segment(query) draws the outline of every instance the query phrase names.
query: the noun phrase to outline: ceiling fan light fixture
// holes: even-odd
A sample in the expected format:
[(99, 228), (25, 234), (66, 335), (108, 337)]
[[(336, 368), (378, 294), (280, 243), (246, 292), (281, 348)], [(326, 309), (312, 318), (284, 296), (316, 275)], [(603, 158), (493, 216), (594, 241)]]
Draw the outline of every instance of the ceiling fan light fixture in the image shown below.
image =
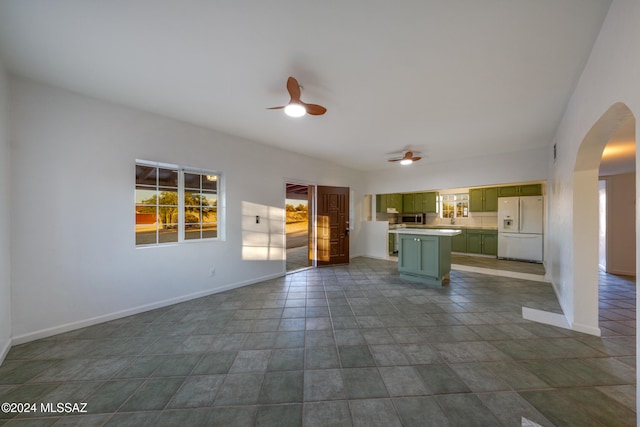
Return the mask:
[(298, 103), (292, 102), (287, 105), (284, 109), (285, 114), (286, 114), (291, 117), (300, 117), (304, 116), (307, 112), (305, 107), (302, 105)]
[(400, 164), (403, 165), (408, 165), (413, 163), (413, 160), (411, 158), (408, 158), (400, 160)]

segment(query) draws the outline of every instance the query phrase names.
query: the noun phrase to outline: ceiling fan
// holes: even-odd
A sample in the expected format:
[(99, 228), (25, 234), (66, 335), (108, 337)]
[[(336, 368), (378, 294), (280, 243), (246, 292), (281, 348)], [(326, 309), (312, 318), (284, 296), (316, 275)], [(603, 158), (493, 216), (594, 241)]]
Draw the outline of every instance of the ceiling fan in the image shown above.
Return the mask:
[(398, 161), (403, 165), (407, 165), (419, 160), (423, 157), (419, 156), (414, 156), (414, 151), (404, 150), (403, 152), (403, 156), (398, 158), (388, 159), (389, 162), (398, 162)]
[(322, 115), (327, 111), (325, 107), (315, 104), (308, 104), (301, 101), (301, 87), (296, 79), (290, 76), (287, 81), (287, 89), (291, 98), (289, 102), (286, 106), (271, 107), (267, 109), (284, 109), (286, 114), (293, 117), (300, 117), (306, 114), (315, 115)]

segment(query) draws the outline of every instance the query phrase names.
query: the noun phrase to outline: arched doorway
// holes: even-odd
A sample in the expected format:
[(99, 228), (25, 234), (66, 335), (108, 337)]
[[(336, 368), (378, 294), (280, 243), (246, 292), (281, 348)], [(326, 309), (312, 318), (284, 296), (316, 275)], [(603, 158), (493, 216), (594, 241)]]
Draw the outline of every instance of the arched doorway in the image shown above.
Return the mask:
[(599, 171), (604, 149), (616, 132), (623, 127), (627, 126), (635, 130), (635, 118), (630, 109), (623, 103), (616, 103), (609, 108), (592, 127), (586, 135), (579, 148), (573, 174), (573, 197), (572, 240), (573, 266), (573, 312), (570, 321), (574, 329), (600, 336), (598, 313), (598, 292), (599, 238), (598, 233), (599, 207)]

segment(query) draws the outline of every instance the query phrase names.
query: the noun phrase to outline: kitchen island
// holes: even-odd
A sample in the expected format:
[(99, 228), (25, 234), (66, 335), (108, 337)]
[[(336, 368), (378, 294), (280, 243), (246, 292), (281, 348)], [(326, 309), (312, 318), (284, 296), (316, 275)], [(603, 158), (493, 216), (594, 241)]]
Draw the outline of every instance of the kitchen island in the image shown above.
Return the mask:
[(433, 285), (441, 286), (448, 280), (451, 269), (451, 237), (461, 233), (460, 229), (437, 229), (399, 228), (388, 232), (398, 235), (398, 269), (401, 279)]

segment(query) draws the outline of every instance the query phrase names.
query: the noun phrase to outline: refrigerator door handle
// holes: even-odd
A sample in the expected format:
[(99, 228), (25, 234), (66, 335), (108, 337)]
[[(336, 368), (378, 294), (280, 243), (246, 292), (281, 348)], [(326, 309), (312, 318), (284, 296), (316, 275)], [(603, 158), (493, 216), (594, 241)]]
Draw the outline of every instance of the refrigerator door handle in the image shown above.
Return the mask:
[(522, 228), (522, 213), (521, 200), (519, 197), (518, 202), (518, 231), (520, 232)]

